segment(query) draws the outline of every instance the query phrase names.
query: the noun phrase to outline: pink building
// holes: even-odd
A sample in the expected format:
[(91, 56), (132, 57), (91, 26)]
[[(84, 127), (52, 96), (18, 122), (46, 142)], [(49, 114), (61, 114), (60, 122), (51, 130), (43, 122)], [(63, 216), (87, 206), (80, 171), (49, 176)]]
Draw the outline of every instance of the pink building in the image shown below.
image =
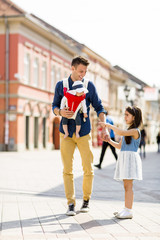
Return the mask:
[[(8, 0), (0, 0), (1, 5), (0, 16), (0, 125), (4, 127), (0, 127), (0, 150), (13, 150), (15, 151), (35, 148), (40, 149), (45, 148), (50, 149), (59, 148), (59, 118), (54, 116), (51, 110), (51, 104), (53, 99), (55, 86), (56, 82), (62, 79), (70, 74), (70, 64), (71, 60), (75, 55), (86, 54), (86, 49), (88, 49), (68, 36), (48, 24), (42, 20), (33, 15), (28, 14)], [(98, 64), (108, 72), (107, 78), (109, 78), (109, 63), (105, 61), (104, 67)], [(97, 60), (92, 63), (89, 71), (94, 73), (94, 64), (101, 60)], [(87, 58), (93, 59), (91, 50)], [(108, 103), (106, 98), (106, 105)]]

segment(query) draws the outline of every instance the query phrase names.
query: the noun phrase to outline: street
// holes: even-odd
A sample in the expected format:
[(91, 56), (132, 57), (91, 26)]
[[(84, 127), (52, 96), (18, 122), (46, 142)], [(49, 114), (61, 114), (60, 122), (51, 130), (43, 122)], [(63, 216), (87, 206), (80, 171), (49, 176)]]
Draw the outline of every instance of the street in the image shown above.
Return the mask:
[[(157, 145), (147, 146), (146, 158), (142, 159), (143, 167), (143, 181), (134, 181), (134, 215), (133, 219), (122, 220), (114, 218), (113, 212), (121, 209), (124, 205), (124, 194), (122, 182), (116, 182), (113, 178), (115, 167), (115, 161), (110, 149), (107, 149), (101, 170), (95, 168), (95, 173), (93, 191), (92, 197), (90, 201), (90, 209), (89, 213), (79, 213), (82, 202), (82, 171), (80, 155), (77, 148), (75, 152), (74, 166), (75, 188), (77, 202), (76, 207), (77, 214), (73, 217), (69, 217), (65, 215), (67, 208), (67, 203), (64, 192), (62, 173), (62, 165), (59, 150), (45, 151), (3, 152), (0, 153), (0, 199), (1, 225), (0, 240), (42, 240), (62, 239), (105, 240), (160, 240), (160, 154), (157, 153)], [(94, 158), (94, 164), (98, 163), (101, 147), (93, 148)]]

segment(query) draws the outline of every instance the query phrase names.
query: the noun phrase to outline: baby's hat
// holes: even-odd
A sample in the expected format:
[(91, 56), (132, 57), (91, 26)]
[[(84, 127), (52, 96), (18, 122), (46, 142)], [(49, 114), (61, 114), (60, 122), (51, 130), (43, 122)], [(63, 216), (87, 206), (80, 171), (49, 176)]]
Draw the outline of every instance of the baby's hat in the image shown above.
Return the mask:
[(72, 90), (69, 90), (68, 92), (75, 95), (77, 93), (75, 92), (82, 93), (80, 92), (88, 93), (88, 91), (84, 86), (82, 81), (75, 81), (72, 86)]

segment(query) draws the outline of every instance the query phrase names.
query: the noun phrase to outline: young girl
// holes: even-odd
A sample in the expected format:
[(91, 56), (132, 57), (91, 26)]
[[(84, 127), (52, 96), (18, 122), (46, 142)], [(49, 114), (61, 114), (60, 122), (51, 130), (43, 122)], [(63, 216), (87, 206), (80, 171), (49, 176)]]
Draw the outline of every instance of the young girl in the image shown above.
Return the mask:
[(123, 219), (128, 218), (132, 218), (133, 216), (132, 208), (133, 202), (133, 189), (132, 191), (133, 184), (133, 180), (142, 180), (142, 166), (141, 159), (138, 152), (137, 153), (140, 142), (140, 130), (137, 128), (141, 125), (142, 121), (142, 114), (140, 108), (136, 107), (130, 107), (130, 106), (126, 108), (125, 113), (125, 121), (128, 126), (128, 130), (122, 130), (118, 128), (113, 125), (106, 123), (107, 124), (99, 122), (102, 127), (106, 127), (111, 129), (118, 135), (123, 136), (120, 142), (118, 143), (111, 140), (109, 140), (109, 143), (116, 148), (121, 149), (118, 159), (115, 172), (114, 179), (117, 180), (123, 180), (125, 192), (125, 207), (120, 212), (116, 212), (114, 213), (115, 217)]

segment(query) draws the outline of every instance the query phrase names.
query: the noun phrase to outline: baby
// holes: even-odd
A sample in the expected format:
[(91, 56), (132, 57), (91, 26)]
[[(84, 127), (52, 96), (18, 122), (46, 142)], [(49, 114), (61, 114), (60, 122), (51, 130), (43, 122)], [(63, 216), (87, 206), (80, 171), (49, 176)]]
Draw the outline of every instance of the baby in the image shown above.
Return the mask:
[[(85, 118), (89, 117), (88, 116), (87, 113), (86, 100), (85, 102), (86, 93), (88, 93), (88, 90), (83, 86), (83, 82), (81, 81), (75, 81), (72, 86), (72, 90), (68, 90), (65, 94), (64, 92), (64, 97), (62, 98), (61, 103), (60, 109), (62, 109), (65, 107), (69, 107), (69, 110), (74, 112), (74, 114), (71, 119), (75, 119), (76, 127), (76, 137), (78, 138), (80, 137), (79, 132), (81, 128), (81, 123), (80, 110), (81, 108), (83, 113), (84, 119), (84, 121), (86, 121)], [(62, 117), (62, 124), (64, 132), (65, 133), (64, 138), (67, 138), (69, 134), (68, 131), (68, 118)]]

